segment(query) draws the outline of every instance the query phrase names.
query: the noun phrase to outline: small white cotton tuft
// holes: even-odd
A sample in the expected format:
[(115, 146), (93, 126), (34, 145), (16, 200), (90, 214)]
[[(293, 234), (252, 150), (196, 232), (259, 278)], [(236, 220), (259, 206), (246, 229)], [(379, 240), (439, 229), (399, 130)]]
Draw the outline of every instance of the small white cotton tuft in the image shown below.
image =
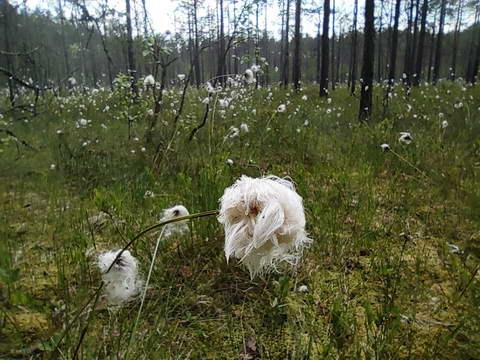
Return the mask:
[(303, 293), (307, 293), (309, 290), (307, 286), (306, 285), (302, 285), (298, 287), (298, 292)]
[(384, 143), (380, 145), (381, 149), (386, 152), (390, 150), (390, 148), (389, 144)]
[[(175, 223), (171, 223), (165, 226), (164, 235), (162, 236), (168, 237), (175, 234), (180, 235), (188, 231), (188, 220), (183, 220)], [(189, 215), (189, 212), (185, 206), (181, 205), (175, 205), (175, 206), (163, 210), (163, 214), (161, 220), (164, 221), (175, 218)]]
[(413, 141), (413, 139), (410, 132), (400, 132), (399, 142), (403, 143), (408, 145), (409, 144)]
[(154, 76), (150, 74), (145, 77), (143, 83), (145, 87), (152, 86), (156, 85), (155, 84), (155, 80)]
[(67, 80), (70, 86), (72, 86), (72, 87), (76, 85), (77, 84), (77, 80), (73, 77), (69, 77)]
[(311, 242), (305, 231), (305, 217), (302, 198), (297, 193), (292, 182), (273, 176), (254, 179), (244, 175), (230, 187), (226, 189), (220, 201), (220, 212), (218, 220), (225, 226), (225, 253), (227, 260), (232, 256), (240, 260), (248, 269), (252, 278), (259, 274), (266, 273), (274, 269), (279, 262), (287, 262), (294, 265), (298, 263), (304, 247)]
[(249, 84), (255, 83), (256, 79), (255, 80), (254, 72), (250, 69), (246, 69), (243, 75), (243, 76), (246, 83)]
[(240, 130), (245, 133), (248, 133), (249, 132), (249, 128), (247, 124), (246, 123), (242, 123), (240, 126)]
[(112, 250), (100, 254), (97, 259), (97, 264), (102, 274), (102, 279), (105, 284), (105, 292), (108, 303), (112, 305), (119, 305), (125, 302), (132, 300), (141, 290), (143, 283), (138, 274), (138, 263), (128, 250), (124, 251), (109, 271), (108, 270), (111, 265), (114, 261), (121, 250)]

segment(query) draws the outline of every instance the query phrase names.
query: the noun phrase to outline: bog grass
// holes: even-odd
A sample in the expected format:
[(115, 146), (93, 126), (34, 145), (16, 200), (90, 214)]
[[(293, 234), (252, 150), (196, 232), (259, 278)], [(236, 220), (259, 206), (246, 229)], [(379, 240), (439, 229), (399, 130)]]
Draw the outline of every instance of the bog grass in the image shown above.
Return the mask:
[[(399, 85), (383, 118), (380, 87), (375, 89), (375, 117), (367, 124), (357, 123), (358, 100), (340, 86), (329, 99), (318, 99), (316, 87), (308, 86), (299, 94), (280, 88), (227, 91), (211, 97), (209, 121), (190, 142), (189, 133), (203, 119), (205, 90), (188, 90), (185, 108), (175, 126), (181, 95), (176, 88), (165, 94), (164, 109), (150, 144), (143, 141), (152, 100), (147, 92), (134, 104), (126, 91), (77, 92), (57, 98), (49, 95), (38, 117), (23, 119), (21, 115), (4, 114), (1, 124), (38, 149), (33, 152), (1, 132), (0, 155), (0, 357), (52, 358), (229, 359), (381, 359), (396, 358), (429, 359), (480, 359), (480, 186), (480, 88), (445, 82), (435, 86), (420, 86), (409, 94)], [(243, 174), (255, 177), (270, 174), (291, 177), (304, 200), (308, 232), (314, 241), (297, 268), (280, 267), (277, 272), (253, 280), (237, 261), (226, 262), (223, 253), (223, 230), (214, 217), (192, 220), (188, 234), (161, 241), (140, 320), (132, 341), (131, 335), (140, 301), (133, 301), (118, 309), (109, 308), (102, 298), (80, 311), (102, 281), (95, 265), (95, 253), (120, 248), (141, 230), (159, 221), (162, 209), (183, 203), (191, 213), (216, 209), (223, 190)], [(135, 243), (130, 250), (139, 260), (143, 276), (147, 275), (157, 234), (148, 234)], [(250, 131), (229, 139), (230, 127), (246, 123)], [(410, 131), (414, 141), (408, 145), (397, 142), (401, 131)], [(109, 214), (105, 221), (93, 224), (91, 218), (101, 211)], [(222, 108), (217, 100), (233, 96), (229, 108)], [(279, 104), (287, 104), (285, 113), (275, 113)], [(382, 152), (381, 143), (389, 143), (392, 152)], [(80, 118), (88, 120), (87, 126), (75, 126)], [(156, 166), (152, 165), (156, 150), (160, 149)], [(307, 285), (308, 292), (297, 291), (301, 285)], [(448, 120), (448, 128), (440, 127), (443, 120)]]

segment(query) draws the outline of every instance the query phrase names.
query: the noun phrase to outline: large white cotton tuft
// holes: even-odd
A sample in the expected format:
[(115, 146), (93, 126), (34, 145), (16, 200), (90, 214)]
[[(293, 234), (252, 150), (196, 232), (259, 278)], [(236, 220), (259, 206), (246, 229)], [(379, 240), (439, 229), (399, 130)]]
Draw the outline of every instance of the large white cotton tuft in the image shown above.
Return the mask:
[(124, 251), (109, 271), (108, 270), (121, 250), (111, 250), (98, 255), (97, 264), (102, 274), (102, 279), (105, 284), (105, 293), (109, 304), (115, 305), (119, 305), (134, 298), (140, 292), (143, 283), (138, 274), (138, 263), (128, 250)]
[(225, 226), (225, 255), (228, 260), (232, 256), (240, 260), (248, 269), (252, 278), (257, 275), (268, 272), (275, 268), (277, 264), (284, 261), (294, 265), (298, 263), (304, 247), (311, 242), (305, 231), (305, 217), (302, 199), (296, 191), (292, 182), (275, 176), (269, 176), (261, 178), (252, 178), (244, 175), (230, 187), (226, 189), (220, 200), (220, 212), (218, 220)]
[[(164, 235), (162, 236), (168, 237), (175, 234), (180, 235), (188, 231), (188, 220), (183, 220), (175, 223), (171, 223), (165, 226)], [(189, 215), (189, 212), (185, 206), (181, 205), (175, 205), (175, 206), (163, 210), (163, 214), (161, 220), (161, 221), (165, 221), (170, 219)]]

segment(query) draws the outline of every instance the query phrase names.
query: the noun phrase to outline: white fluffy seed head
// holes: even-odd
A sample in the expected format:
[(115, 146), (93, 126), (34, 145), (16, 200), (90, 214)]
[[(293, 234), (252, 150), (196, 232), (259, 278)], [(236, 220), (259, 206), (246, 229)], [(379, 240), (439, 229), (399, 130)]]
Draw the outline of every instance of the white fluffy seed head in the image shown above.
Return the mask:
[(143, 84), (144, 82), (144, 86), (154, 86), (155, 84), (155, 80), (154, 76), (150, 74), (151, 75), (147, 75), (144, 79)]
[(390, 148), (389, 144), (384, 143), (380, 145), (381, 149), (386, 152), (387, 151), (391, 150), (390, 149)]
[(228, 260), (232, 256), (240, 260), (248, 269), (252, 278), (275, 269), (277, 264), (281, 262), (287, 262), (293, 265), (297, 264), (304, 247), (311, 242), (305, 231), (305, 217), (302, 199), (295, 190), (293, 183), (288, 180), (272, 176), (254, 179), (244, 175), (230, 187), (226, 189), (220, 200), (220, 212), (218, 220), (225, 226), (225, 255)]
[[(97, 264), (102, 274), (102, 279), (105, 284), (105, 292), (108, 303), (112, 305), (119, 305), (134, 298), (140, 292), (143, 283), (139, 277), (138, 272), (138, 263), (128, 250), (124, 251), (120, 257), (115, 261), (116, 258), (121, 250), (112, 250), (100, 254), (97, 259)], [(115, 262), (109, 272), (108, 270), (114, 261)]]
[(309, 290), (307, 286), (306, 285), (302, 285), (298, 287), (298, 292), (303, 293), (307, 293)]
[(242, 123), (240, 126), (240, 130), (243, 132), (247, 133), (249, 132), (249, 128), (247, 124), (246, 123)]
[(67, 80), (70, 85), (71, 86), (75, 86), (77, 84), (77, 80), (73, 77), (69, 77)]
[(410, 144), (413, 140), (413, 139), (410, 132), (400, 132), (399, 142), (406, 144)]
[[(164, 221), (175, 218), (189, 215), (189, 212), (185, 206), (181, 205), (175, 205), (175, 206), (163, 210), (161, 221)], [(173, 223), (165, 225), (164, 236), (168, 237), (174, 234), (180, 235), (184, 233), (188, 230), (188, 220), (185, 220)]]
[(245, 70), (244, 75), (243, 75), (246, 82), (246, 83), (251, 84), (255, 82), (254, 72), (250, 69), (246, 69), (248, 70)]

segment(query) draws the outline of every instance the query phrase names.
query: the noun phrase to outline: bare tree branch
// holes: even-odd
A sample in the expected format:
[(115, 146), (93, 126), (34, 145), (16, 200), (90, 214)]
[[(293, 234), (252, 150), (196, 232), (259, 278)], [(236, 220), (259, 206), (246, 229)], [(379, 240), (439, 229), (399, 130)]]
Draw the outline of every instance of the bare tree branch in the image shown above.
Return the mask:
[(37, 92), (43, 91), (53, 88), (50, 86), (39, 87), (38, 85), (32, 84), (21, 79), (13, 73), (10, 71), (2, 67), (0, 67), (0, 73), (2, 73), (21, 85)]
[(19, 138), (16, 134), (9, 130), (4, 128), (0, 128), (0, 132), (3, 132), (12, 137), (18, 142), (20, 143), (31, 150), (35, 151), (39, 151), (37, 149), (24, 140)]
[(11, 56), (29, 56), (36, 52), (41, 48), (44, 46), (39, 46), (27, 52), (11, 52), (3, 50), (0, 50), (0, 55)]

